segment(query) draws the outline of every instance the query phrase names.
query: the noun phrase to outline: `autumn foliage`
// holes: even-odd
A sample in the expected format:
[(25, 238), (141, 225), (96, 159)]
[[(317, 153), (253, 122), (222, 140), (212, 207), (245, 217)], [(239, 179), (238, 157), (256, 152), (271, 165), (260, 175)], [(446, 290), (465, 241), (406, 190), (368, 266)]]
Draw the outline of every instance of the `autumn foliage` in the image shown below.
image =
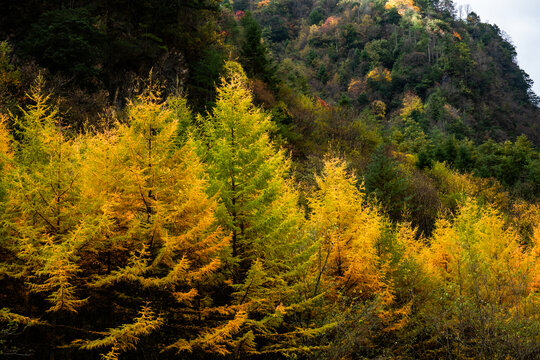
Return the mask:
[(414, 4), (414, 0), (390, 0), (386, 3), (385, 8), (388, 9), (396, 8), (401, 15), (403, 15), (406, 11), (410, 11), (409, 10), (418, 12), (420, 9)]
[[(380, 349), (407, 358), (513, 358), (535, 358), (539, 352), (540, 229), (535, 205), (514, 204), (514, 218), (506, 218), (497, 205), (484, 200), (493, 192), (470, 175), (452, 173), (443, 163), (434, 166), (430, 173), (443, 195), (456, 194), (455, 207), (438, 215), (432, 234), (421, 233), (403, 216), (402, 222), (392, 222), (382, 201), (369, 196), (351, 164), (339, 156), (325, 156), (311, 183), (295, 180), (290, 156), (275, 140), (276, 125), (267, 112), (254, 105), (245, 74), (237, 63), (227, 62), (212, 112), (193, 117), (182, 95), (161, 96), (161, 86), (150, 85), (128, 104), (124, 114), (104, 129), (72, 134), (63, 124), (56, 105), (39, 77), (29, 92), (29, 104), (18, 118), (0, 117), (1, 280), (4, 291), (0, 295), (1, 350), (29, 354), (38, 358), (122, 359), (129, 358), (195, 358), (199, 359), (374, 358)], [(407, 122), (425, 110), (419, 97), (410, 92), (404, 97), (399, 115)], [(385, 119), (385, 103), (372, 102), (373, 116)]]

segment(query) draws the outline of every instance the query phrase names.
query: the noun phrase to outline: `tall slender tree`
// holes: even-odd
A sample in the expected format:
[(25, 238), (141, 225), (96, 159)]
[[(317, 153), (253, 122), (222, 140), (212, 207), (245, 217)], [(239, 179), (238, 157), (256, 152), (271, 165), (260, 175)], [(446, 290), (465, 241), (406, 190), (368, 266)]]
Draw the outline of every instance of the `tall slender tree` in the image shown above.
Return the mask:
[[(43, 78), (39, 76), (28, 95), (31, 105), (24, 109), (22, 117), (15, 120), (20, 132), (15, 154), (16, 163), (6, 180), (7, 194), (4, 217), (5, 245), (12, 255), (2, 267), (7, 275), (19, 280), (16, 293), (24, 294), (22, 303), (15, 304), (17, 312), (30, 316), (36, 315), (49, 322), (52, 329), (46, 336), (49, 344), (47, 351), (54, 360), (58, 340), (62, 337), (57, 327), (60, 321), (67, 321), (64, 315), (70, 313), (75, 314), (86, 301), (81, 296), (79, 278), (80, 267), (78, 263), (80, 248), (84, 245), (86, 229), (84, 210), (79, 206), (80, 194), (80, 154), (75, 142), (65, 137), (58, 112), (55, 106), (51, 104), (51, 97), (45, 93)], [(31, 302), (46, 300), (47, 307), (38, 306), (37, 314), (32, 309)]]
[(322, 177), (317, 177), (318, 191), (310, 198), (311, 216), (311, 226), (313, 230), (320, 239), (319, 266), (317, 270), (327, 283), (335, 285), (333, 291), (342, 292), (361, 297), (372, 297), (384, 288), (379, 256), (376, 247), (381, 233), (383, 220), (376, 210), (365, 202), (365, 194), (358, 190), (355, 177), (347, 172), (343, 161), (334, 158), (325, 161)]
[(236, 282), (241, 282), (245, 279), (246, 273), (257, 258), (264, 258), (266, 262), (281, 261), (277, 252), (289, 243), (291, 237), (302, 220), (302, 215), (297, 206), (297, 194), (289, 178), (290, 162), (283, 149), (275, 149), (270, 139), (270, 134), (275, 128), (269, 116), (252, 104), (252, 96), (247, 87), (247, 78), (237, 63), (229, 63), (228, 79), (222, 79), (222, 85), (218, 89), (218, 100), (212, 113), (204, 120), (205, 126), (200, 148), (200, 152), (207, 163), (210, 180), (210, 192), (212, 196), (217, 194), (221, 201), (217, 214), (220, 225), (232, 232), (232, 257), (237, 264), (234, 276)]
[(248, 316), (244, 328), (246, 348), (237, 356), (264, 354), (290, 354), (313, 351), (313, 339), (328, 329), (322, 324), (314, 324), (312, 315), (307, 311), (314, 302), (321, 300), (312, 294), (309, 273), (309, 265), (313, 248), (307, 241), (304, 231), (304, 215), (298, 204), (298, 193), (294, 188), (289, 174), (290, 162), (282, 149), (276, 149), (269, 136), (274, 127), (269, 116), (252, 104), (252, 97), (247, 86), (247, 77), (237, 63), (227, 63), (227, 74), (218, 90), (216, 106), (206, 120), (200, 143), (200, 151), (208, 165), (211, 195), (216, 194), (220, 200), (217, 216), (219, 224), (232, 233), (232, 256), (233, 300), (236, 306), (246, 309)]

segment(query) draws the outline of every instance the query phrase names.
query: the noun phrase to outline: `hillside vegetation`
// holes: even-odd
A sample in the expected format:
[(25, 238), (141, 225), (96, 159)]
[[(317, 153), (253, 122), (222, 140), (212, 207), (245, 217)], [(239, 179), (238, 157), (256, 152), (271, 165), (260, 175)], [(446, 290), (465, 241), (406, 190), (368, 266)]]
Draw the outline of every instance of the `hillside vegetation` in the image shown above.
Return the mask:
[(0, 355), (6, 358), (82, 359), (540, 359), (540, 111), (530, 78), (519, 68), (511, 41), (497, 26), (483, 23), (477, 13), (454, 6), (451, 0), (403, 0), (309, 1), (305, 0), (55, 1), (29, 0), (7, 4), (0, 17), (0, 283)]

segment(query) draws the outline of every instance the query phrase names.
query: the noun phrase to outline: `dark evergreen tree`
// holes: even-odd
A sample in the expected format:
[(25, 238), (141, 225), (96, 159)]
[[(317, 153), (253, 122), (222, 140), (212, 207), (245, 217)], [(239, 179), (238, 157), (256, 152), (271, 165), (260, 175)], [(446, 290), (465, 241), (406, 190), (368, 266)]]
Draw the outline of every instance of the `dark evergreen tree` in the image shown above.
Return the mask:
[(42, 65), (54, 71), (62, 71), (69, 75), (76, 77), (80, 80), (85, 81), (98, 74), (98, 65), (102, 60), (103, 55), (102, 35), (96, 26), (95, 21), (87, 10), (81, 8), (73, 9), (68, 8), (51, 11), (43, 14), (32, 27), (23, 44), (26, 53), (34, 57)]
[(258, 78), (273, 86), (277, 81), (275, 74), (275, 66), (269, 56), (267, 48), (262, 39), (262, 32), (261, 27), (249, 11), (241, 18), (241, 24), (244, 30), (244, 38), (240, 50), (242, 55), (241, 60), (242, 65), (249, 77), (254, 77)]
[(471, 170), (474, 166), (474, 161), (473, 154), (470, 148), (465, 142), (459, 145), (455, 161), (455, 167), (459, 170), (463, 172), (467, 172)]
[(420, 169), (431, 168), (433, 164), (433, 160), (432, 156), (430, 152), (427, 148), (424, 148), (418, 153), (417, 166)]
[(395, 220), (399, 220), (404, 209), (408, 196), (407, 192), (408, 186), (407, 180), (399, 170), (397, 162), (389, 156), (383, 144), (374, 152), (370, 163), (364, 176), (366, 191), (376, 198), (381, 204), (391, 218)]

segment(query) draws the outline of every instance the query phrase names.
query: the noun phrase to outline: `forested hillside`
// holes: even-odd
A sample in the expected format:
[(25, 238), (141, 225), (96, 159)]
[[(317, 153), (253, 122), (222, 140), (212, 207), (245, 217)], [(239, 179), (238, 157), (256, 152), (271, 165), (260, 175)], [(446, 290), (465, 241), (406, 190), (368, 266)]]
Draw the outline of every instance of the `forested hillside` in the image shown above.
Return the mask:
[(81, 359), (540, 359), (540, 108), (529, 77), (517, 66), (515, 49), (507, 35), (495, 25), (483, 23), (480, 14), (454, 6), (451, 0), (307, 0), (51, 1), (3, 1), (0, 20), (0, 352), (2, 358)]
[(343, 0), (338, 2), (260, 2), (254, 11), (268, 35), (272, 50), (281, 63), (294, 69), (298, 78), (287, 77), (291, 87), (302, 90), (301, 86), (307, 84), (309, 91), (314, 92), (326, 101), (342, 105), (349, 104), (357, 108), (365, 106), (374, 101), (384, 101), (389, 112), (399, 109), (401, 100), (408, 92), (420, 97), (430, 112), (423, 118), (418, 118), (425, 131), (434, 127), (457, 137), (473, 137), (478, 140), (493, 138), (504, 139), (524, 133), (537, 140), (539, 135), (537, 103), (538, 99), (531, 89), (531, 80), (515, 63), (516, 52), (507, 35), (495, 25), (482, 23), (480, 17), (473, 12), (466, 14), (460, 9), (460, 18), (451, 1), (422, 1), (394, 0), (386, 2), (352, 1)]

